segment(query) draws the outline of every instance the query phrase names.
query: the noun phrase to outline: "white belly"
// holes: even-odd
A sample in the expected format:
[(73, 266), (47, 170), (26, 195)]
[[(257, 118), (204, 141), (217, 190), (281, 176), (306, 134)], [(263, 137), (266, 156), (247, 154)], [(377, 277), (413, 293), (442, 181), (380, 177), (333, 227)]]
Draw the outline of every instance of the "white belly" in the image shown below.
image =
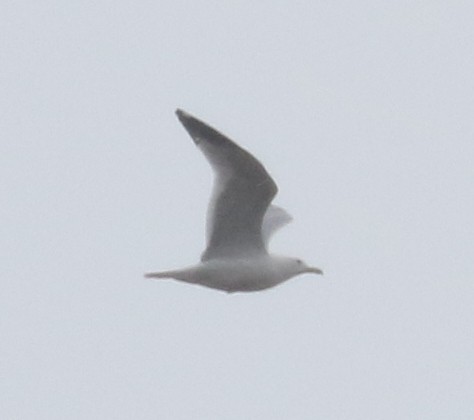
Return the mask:
[(253, 291), (266, 289), (274, 286), (286, 280), (275, 268), (268, 257), (261, 257), (263, 258), (248, 260), (211, 260), (191, 268), (189, 281), (212, 288), (224, 290), (228, 292), (238, 292)]

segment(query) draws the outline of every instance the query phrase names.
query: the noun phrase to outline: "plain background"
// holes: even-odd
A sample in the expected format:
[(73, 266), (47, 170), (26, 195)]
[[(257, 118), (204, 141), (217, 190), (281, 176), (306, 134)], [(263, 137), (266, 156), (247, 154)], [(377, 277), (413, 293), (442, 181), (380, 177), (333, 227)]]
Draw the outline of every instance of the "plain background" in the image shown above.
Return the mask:
[[(100, 419), (365, 419), (474, 419), (474, 267), (474, 164), (474, 4), (470, 1), (76, 1), (2, 1), (0, 7), (0, 260), (0, 418), (11, 420)], [(175, 107), (182, 107), (230, 136), (260, 159), (281, 187), (276, 202), (294, 215), (294, 222), (276, 235), (272, 250), (301, 258), (325, 270), (325, 277), (304, 275), (268, 292), (232, 295), (171, 281), (155, 282), (142, 278), (144, 272), (195, 264), (204, 246), (204, 217), (213, 177), (209, 167), (175, 117)]]

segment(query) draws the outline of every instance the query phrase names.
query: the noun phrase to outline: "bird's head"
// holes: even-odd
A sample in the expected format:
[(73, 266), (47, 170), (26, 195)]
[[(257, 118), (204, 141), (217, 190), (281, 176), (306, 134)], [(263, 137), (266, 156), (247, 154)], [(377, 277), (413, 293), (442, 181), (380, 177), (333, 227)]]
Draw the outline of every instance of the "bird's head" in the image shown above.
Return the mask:
[(323, 271), (319, 268), (307, 265), (305, 262), (298, 258), (284, 257), (279, 257), (278, 259), (281, 272), (285, 272), (285, 277), (290, 278), (300, 274), (309, 273), (319, 274), (322, 275)]

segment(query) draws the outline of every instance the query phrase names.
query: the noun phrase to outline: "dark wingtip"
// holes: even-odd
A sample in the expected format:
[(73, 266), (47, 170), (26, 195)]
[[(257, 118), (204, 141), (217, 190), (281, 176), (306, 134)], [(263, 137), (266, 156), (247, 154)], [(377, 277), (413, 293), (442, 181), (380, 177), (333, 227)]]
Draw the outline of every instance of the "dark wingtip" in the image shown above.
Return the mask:
[(184, 127), (188, 132), (193, 139), (197, 145), (204, 137), (208, 141), (214, 142), (217, 140), (221, 140), (226, 138), (223, 135), (213, 128), (197, 118), (179, 108), (177, 108), (175, 112), (179, 120)]
[(191, 135), (191, 131), (195, 131), (196, 130), (196, 126), (201, 125), (205, 125), (201, 121), (195, 118), (195, 117), (179, 108), (177, 108), (175, 112), (175, 113), (179, 120), (183, 125), (190, 133)]
[(193, 117), (193, 116), (179, 108), (177, 108), (175, 112), (175, 113), (180, 121), (183, 123), (188, 120), (192, 119)]

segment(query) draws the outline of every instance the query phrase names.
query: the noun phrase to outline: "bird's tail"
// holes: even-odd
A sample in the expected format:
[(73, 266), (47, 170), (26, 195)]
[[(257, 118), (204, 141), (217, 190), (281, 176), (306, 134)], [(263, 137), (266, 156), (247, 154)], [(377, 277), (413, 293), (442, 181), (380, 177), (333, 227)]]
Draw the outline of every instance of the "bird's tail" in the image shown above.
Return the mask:
[(157, 272), (151, 273), (147, 273), (143, 276), (146, 278), (174, 278), (174, 276), (176, 273), (175, 271), (171, 270), (169, 271)]
[(194, 270), (189, 267), (184, 269), (170, 270), (159, 272), (149, 273), (145, 274), (145, 278), (152, 278), (159, 279), (172, 278), (178, 280), (194, 283)]

